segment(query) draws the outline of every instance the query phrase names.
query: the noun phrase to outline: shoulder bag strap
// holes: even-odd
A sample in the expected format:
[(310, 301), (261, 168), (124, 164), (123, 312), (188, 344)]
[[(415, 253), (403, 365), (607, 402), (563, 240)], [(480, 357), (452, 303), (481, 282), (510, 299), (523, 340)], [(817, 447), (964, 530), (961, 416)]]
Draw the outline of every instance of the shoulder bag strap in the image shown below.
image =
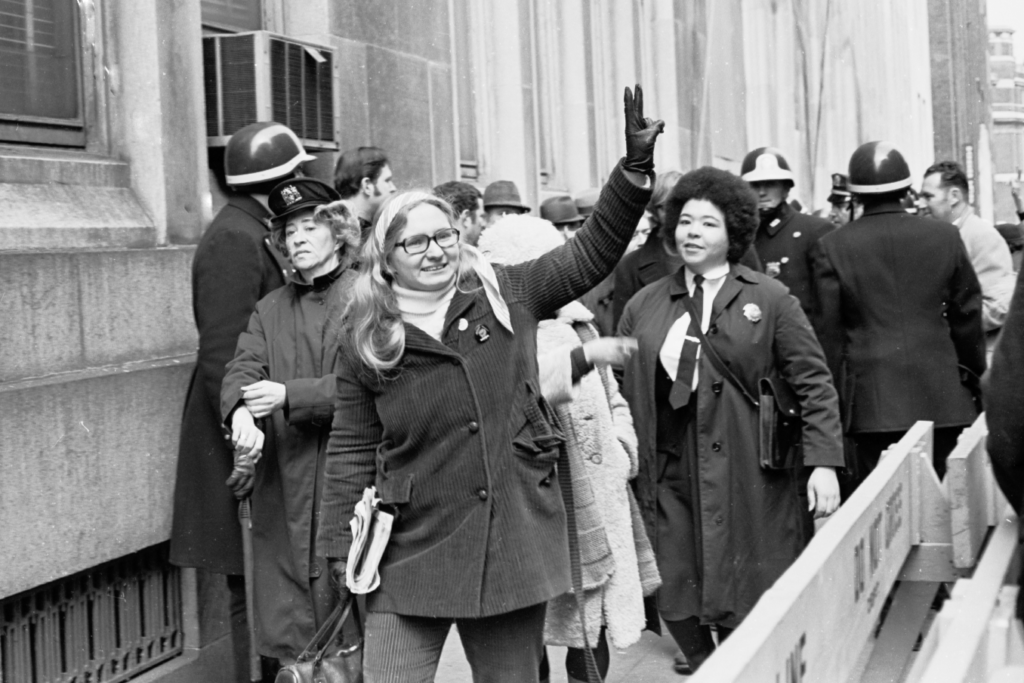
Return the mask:
[(349, 592), (348, 600), (339, 603), (329, 616), (297, 659), (297, 661), (305, 661), (310, 659), (319, 660), (324, 656), (330, 644), (334, 642), (355, 606), (355, 596)]
[(583, 635), (585, 659), (588, 683), (601, 683), (601, 678), (593, 652), (589, 644), (586, 629), (581, 561), (575, 511), (575, 504), (572, 487), (572, 475), (567, 446), (563, 443), (559, 445), (558, 478), (566, 513), (569, 545), (572, 588), (575, 597)]
[(702, 348), (706, 350), (712, 363), (718, 371), (730, 381), (755, 408), (759, 407), (759, 402), (737, 378), (723, 361), (702, 330), (691, 298), (688, 296), (682, 300), (694, 323), (693, 327), (701, 343)]

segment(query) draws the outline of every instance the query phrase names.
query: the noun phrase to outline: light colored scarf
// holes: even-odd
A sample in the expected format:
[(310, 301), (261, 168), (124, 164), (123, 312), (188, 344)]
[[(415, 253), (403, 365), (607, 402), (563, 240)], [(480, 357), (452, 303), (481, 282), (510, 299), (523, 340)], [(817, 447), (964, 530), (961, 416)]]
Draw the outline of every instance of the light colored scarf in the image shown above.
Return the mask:
[(393, 282), (392, 290), (395, 295), (400, 313), (403, 321), (416, 326), (438, 341), (441, 341), (446, 313), (455, 292), (454, 286), (445, 291), (425, 291), (408, 289)]
[[(473, 268), (481, 283), (496, 318), (509, 332), (514, 334), (508, 305), (501, 295), (495, 271), (489, 262), (471, 245), (464, 244), (460, 246), (460, 258), (467, 253), (473, 258)], [(384, 243), (387, 230), (399, 211), (408, 205), (428, 199), (437, 199), (433, 195), (420, 191), (410, 191), (395, 196), (386, 202), (374, 226), (374, 245), (379, 255), (381, 267), (385, 258)]]

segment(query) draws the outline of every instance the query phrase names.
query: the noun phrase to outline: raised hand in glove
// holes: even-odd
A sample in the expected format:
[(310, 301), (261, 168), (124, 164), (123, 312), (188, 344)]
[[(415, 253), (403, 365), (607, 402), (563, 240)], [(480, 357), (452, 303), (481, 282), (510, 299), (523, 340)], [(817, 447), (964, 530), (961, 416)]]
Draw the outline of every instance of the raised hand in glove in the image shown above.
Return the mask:
[(643, 117), (643, 91), (638, 83), (635, 87), (635, 94), (626, 86), (624, 94), (626, 155), (622, 163), (623, 170), (649, 175), (653, 172), (654, 166), (653, 153), (657, 137), (664, 130), (665, 122)]

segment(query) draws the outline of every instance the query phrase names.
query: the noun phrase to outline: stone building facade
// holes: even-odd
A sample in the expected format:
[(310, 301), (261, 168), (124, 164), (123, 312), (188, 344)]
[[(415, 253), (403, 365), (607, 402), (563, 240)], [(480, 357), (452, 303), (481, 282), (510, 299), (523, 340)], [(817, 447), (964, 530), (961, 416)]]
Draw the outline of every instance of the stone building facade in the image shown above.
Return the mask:
[(776, 0), (20, 0), (0, 22), (9, 39), (0, 53), (0, 298), (0, 591), (0, 636), (8, 643), (0, 680), (23, 680), (26, 665), (42, 680), (69, 680), (75, 672), (139, 673), (145, 681), (230, 680), (225, 591), (221, 577), (167, 568), (160, 553), (169, 533), (179, 423), (196, 347), (188, 275), (195, 244), (224, 198), (210, 104), (234, 102), (209, 81), (209, 41), (257, 29), (297, 42), (300, 60), (332, 55), (328, 96), (333, 131), (315, 147), (314, 174), (329, 180), (337, 150), (370, 143), (387, 149), (399, 188), (428, 187), (457, 177), (482, 185), (496, 179), (514, 179), (532, 207), (554, 194), (598, 187), (623, 151), (622, 89), (638, 81), (645, 86), (647, 111), (668, 123), (655, 160), (662, 170), (712, 164), (736, 170), (746, 150), (768, 143), (782, 148), (799, 176), (795, 194), (808, 207), (824, 207), (829, 173), (843, 169), (856, 144), (881, 137), (901, 146), (917, 175), (933, 160), (939, 137), (933, 124), (929, 0), (837, 2)]

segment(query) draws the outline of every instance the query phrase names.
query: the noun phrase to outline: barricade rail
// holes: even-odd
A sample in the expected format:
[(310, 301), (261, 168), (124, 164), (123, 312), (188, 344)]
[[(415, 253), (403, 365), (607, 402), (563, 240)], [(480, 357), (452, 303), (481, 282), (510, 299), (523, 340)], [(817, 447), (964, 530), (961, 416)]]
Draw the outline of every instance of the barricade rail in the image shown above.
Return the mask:
[[(1024, 636), (1011, 614), (1017, 587), (1004, 585), (1015, 560), (1017, 521), (995, 483), (985, 447), (987, 431), (983, 415), (962, 436), (947, 462), (946, 479), (940, 482), (932, 465), (932, 422), (920, 422), (884, 454), (875, 470), (822, 528), (788, 571), (765, 593), (749, 615), (692, 679), (693, 683), (770, 681), (774, 683), (877, 681), (949, 682), (970, 681), (1024, 680), (1015, 666), (1024, 666)], [(917, 652), (913, 651), (941, 583), (958, 582)], [(876, 632), (884, 606), (891, 597), (881, 630)], [(984, 558), (978, 558), (987, 537)]]

